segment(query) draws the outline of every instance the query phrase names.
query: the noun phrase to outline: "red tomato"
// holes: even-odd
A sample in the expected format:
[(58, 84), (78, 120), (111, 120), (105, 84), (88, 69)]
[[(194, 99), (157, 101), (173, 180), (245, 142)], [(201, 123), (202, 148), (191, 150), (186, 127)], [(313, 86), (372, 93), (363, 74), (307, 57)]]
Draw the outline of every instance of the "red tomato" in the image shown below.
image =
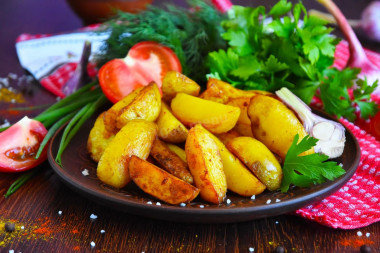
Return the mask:
[(0, 172), (18, 172), (33, 168), (38, 165), (46, 159), (46, 148), (42, 155), (37, 159), (34, 158), (39, 148), (40, 144), (47, 133), (47, 131), (43, 124), (38, 121), (25, 117), (3, 132), (0, 133)]
[(127, 95), (136, 88), (147, 85), (152, 81), (156, 82), (159, 88), (161, 87), (163, 78), (168, 71), (172, 70), (181, 72), (182, 68), (179, 59), (171, 49), (156, 42), (148, 41), (144, 41), (136, 44), (130, 49), (126, 58), (122, 59), (115, 59), (110, 61), (103, 65), (99, 71), (99, 82), (104, 94), (111, 102), (115, 103)]

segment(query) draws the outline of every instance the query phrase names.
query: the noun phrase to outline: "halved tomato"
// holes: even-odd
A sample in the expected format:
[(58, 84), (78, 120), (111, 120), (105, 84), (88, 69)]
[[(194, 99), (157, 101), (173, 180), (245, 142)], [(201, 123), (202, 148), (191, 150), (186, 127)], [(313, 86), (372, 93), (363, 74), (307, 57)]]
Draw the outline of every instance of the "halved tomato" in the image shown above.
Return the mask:
[(41, 122), (25, 117), (0, 134), (0, 172), (18, 172), (27, 170), (37, 166), (46, 159), (46, 148), (42, 155), (36, 160), (35, 156), (43, 139), (47, 133), (47, 130)]
[(130, 49), (125, 59), (115, 59), (108, 62), (99, 69), (99, 82), (104, 94), (111, 102), (115, 103), (130, 93), (130, 92), (139, 87), (148, 85), (152, 80), (161, 88), (163, 78), (168, 71), (173, 70), (179, 72), (183, 71), (179, 60), (175, 53), (170, 48), (156, 42), (148, 41), (144, 41), (136, 44)]

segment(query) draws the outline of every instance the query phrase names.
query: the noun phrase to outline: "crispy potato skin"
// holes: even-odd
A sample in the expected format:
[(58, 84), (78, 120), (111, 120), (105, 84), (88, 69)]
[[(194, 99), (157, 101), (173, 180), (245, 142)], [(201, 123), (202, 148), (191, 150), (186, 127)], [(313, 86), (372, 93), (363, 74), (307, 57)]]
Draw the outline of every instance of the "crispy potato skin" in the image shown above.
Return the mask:
[(185, 145), (185, 149), (189, 167), (194, 179), (195, 184), (200, 190), (200, 195), (204, 200), (214, 204), (218, 204), (222, 202), (226, 196), (227, 186), (226, 177), (223, 170), (223, 165), (219, 150), (217, 145), (202, 126), (198, 124), (194, 127), (190, 129), (188, 137)]
[(280, 165), (275, 157), (267, 147), (259, 141), (253, 138), (249, 137), (238, 137), (233, 139), (227, 143), (227, 148), (241, 160), (260, 180), (268, 189), (268, 190), (273, 191), (279, 189), (280, 187), (283, 175), (281, 166)]
[(188, 130), (172, 113), (167, 105), (163, 102), (161, 104), (161, 111), (156, 122), (158, 127), (158, 134), (159, 138), (167, 142), (174, 143), (181, 143), (185, 142), (186, 138), (187, 138)]
[[(251, 102), (248, 108), (248, 115), (252, 123), (252, 132), (254, 136), (272, 151), (284, 159), (289, 148), (296, 134), (298, 133), (301, 141), (307, 134), (307, 133), (295, 114), (280, 101), (271, 97), (260, 95), (252, 97)], [(312, 150), (306, 153), (315, 152)]]
[(158, 117), (160, 113), (161, 109), (161, 97), (160, 92), (157, 86), (153, 81), (150, 84), (142, 88), (142, 89), (133, 100), (133, 101), (126, 106), (121, 109), (118, 116), (116, 120), (116, 127), (120, 129), (125, 125), (131, 120), (137, 119), (141, 119), (149, 121), (155, 121)]
[(207, 132), (209, 136), (213, 139), (218, 147), (221, 157), (223, 165), (223, 169), (226, 176), (227, 185), (227, 189), (232, 191), (240, 195), (244, 196), (248, 196), (257, 195), (263, 192), (267, 187), (259, 181), (243, 164), (237, 157), (230, 152), (222, 142), (215, 136), (209, 132)]
[(237, 107), (225, 105), (215, 102), (191, 96), (183, 93), (178, 93), (171, 103), (171, 108), (173, 113), (181, 122), (190, 127), (191, 127), (197, 124), (200, 124), (213, 133), (223, 133), (228, 131), (232, 129), (235, 125), (239, 117), (240, 113), (240, 109)]
[(129, 161), (131, 156), (134, 155), (144, 159), (148, 157), (154, 140), (155, 140), (157, 133), (157, 127), (155, 123), (142, 120), (132, 120), (125, 125), (115, 136), (113, 140), (109, 143), (100, 159), (97, 169), (97, 177), (103, 182), (116, 188), (121, 188), (125, 186), (130, 182), (130, 178), (128, 168)]
[(199, 193), (199, 189), (183, 181), (161, 169), (150, 163), (142, 159), (135, 156), (132, 156), (129, 163), (129, 170), (130, 176), (137, 186), (145, 192), (161, 200), (170, 204), (174, 204), (187, 203), (191, 201), (196, 198)]
[(175, 153), (169, 149), (165, 143), (158, 139), (156, 139), (153, 144), (150, 155), (167, 171), (173, 175), (177, 177), (190, 184), (193, 184), (193, 178), (190, 172), (186, 163)]
[(104, 124), (103, 117), (106, 112), (102, 112), (97, 118), (92, 129), (91, 129), (87, 143), (87, 149), (92, 159), (97, 162), (99, 161), (105, 149), (108, 145), (110, 141), (114, 138), (114, 134), (109, 132), (106, 128)]
[(133, 91), (128, 95), (121, 100), (116, 103), (109, 109), (104, 114), (103, 118), (105, 127), (106, 127), (107, 131), (115, 133), (119, 130), (116, 126), (116, 120), (120, 112), (124, 107), (129, 105), (136, 97), (142, 89), (144, 87), (139, 87), (141, 88), (136, 89)]
[(176, 145), (168, 143), (166, 143), (167, 147), (173, 152), (176, 154), (187, 164), (187, 161), (186, 154), (185, 150), (181, 148)]
[(188, 94), (194, 96), (198, 96), (200, 91), (200, 86), (195, 82), (186, 76), (178, 72), (174, 71), (170, 71), (168, 72), (167, 72), (163, 80), (162, 86), (163, 100), (167, 102), (169, 102), (175, 97), (177, 93), (183, 93)]
[(238, 120), (234, 128), (240, 135), (245, 136), (253, 137), (252, 131), (251, 128), (251, 121), (249, 117), (248, 116), (247, 110), (250, 103), (251, 97), (238, 97), (236, 98), (231, 98), (225, 103), (228, 105), (239, 107), (241, 112)]

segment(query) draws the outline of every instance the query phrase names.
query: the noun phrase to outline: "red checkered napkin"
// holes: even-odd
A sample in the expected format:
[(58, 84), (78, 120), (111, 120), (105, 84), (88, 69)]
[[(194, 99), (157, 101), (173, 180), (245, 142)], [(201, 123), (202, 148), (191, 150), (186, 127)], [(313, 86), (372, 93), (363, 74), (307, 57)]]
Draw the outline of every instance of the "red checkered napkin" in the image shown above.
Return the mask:
[[(359, 120), (353, 124), (343, 119), (341, 121), (347, 128), (351, 130), (359, 142), (361, 150), (361, 159), (357, 171), (347, 184), (334, 194), (319, 203), (297, 210), (296, 214), (307, 219), (313, 220), (324, 225), (335, 228), (351, 229), (366, 226), (380, 220), (380, 142), (379, 144), (380, 136), (377, 135), (378, 141), (373, 136), (380, 133), (380, 112), (375, 117), (367, 121)], [(72, 75), (76, 67), (77, 62), (69, 62), (62, 65), (50, 74), (40, 79), (41, 84), (55, 95), (62, 96), (61, 88)], [(349, 55), (348, 47), (346, 42), (342, 42), (337, 46), (336, 53), (336, 59), (334, 66), (338, 68), (342, 68), (346, 65)], [(23, 41), (33, 39), (43, 38), (50, 35), (30, 35), (24, 34), (19, 37), (18, 41)], [(370, 59), (380, 67), (380, 55), (371, 51), (367, 51)], [(380, 98), (374, 96), (371, 98), (380, 104)], [(96, 75), (95, 69), (90, 68), (93, 76)]]

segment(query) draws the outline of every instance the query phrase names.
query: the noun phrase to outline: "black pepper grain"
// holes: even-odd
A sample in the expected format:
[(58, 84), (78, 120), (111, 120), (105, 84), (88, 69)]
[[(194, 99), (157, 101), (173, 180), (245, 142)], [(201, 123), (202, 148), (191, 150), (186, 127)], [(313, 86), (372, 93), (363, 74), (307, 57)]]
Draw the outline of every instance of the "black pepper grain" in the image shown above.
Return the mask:
[(7, 232), (11, 232), (15, 231), (15, 224), (11, 222), (6, 222), (4, 226), (4, 227)]
[(360, 248), (360, 252), (363, 253), (371, 253), (372, 252), (371, 247), (370, 247), (367, 245), (362, 245)]
[(277, 246), (275, 249), (274, 253), (284, 253), (285, 251), (284, 247), (282, 246)]

